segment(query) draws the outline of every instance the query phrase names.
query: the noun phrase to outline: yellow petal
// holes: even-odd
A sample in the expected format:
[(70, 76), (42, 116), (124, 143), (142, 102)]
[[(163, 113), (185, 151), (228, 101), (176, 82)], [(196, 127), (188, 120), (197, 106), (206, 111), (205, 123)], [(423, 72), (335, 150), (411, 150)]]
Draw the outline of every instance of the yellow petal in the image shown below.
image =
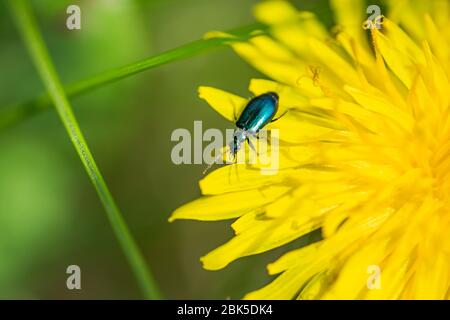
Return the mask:
[(238, 115), (246, 105), (248, 101), (241, 97), (216, 88), (201, 86), (199, 89), (199, 94), (200, 98), (204, 99), (209, 105), (228, 120), (234, 122), (235, 120), (235, 115)]
[(295, 250), (289, 252), (285, 254), (276, 261), (272, 263), (267, 266), (268, 270), (271, 275), (277, 274), (294, 267), (305, 267), (310, 264), (314, 262), (317, 258), (317, 254), (319, 253), (318, 249), (320, 246), (320, 242), (318, 243), (312, 244), (302, 248)]
[(207, 195), (222, 194), (220, 193), (260, 188), (269, 185), (275, 185), (280, 182), (285, 180), (292, 174), (292, 170), (284, 170), (273, 176), (263, 174), (261, 170), (253, 170), (248, 168), (246, 164), (235, 164), (233, 165), (229, 165), (215, 170), (200, 181), (200, 187), (203, 195)]
[(228, 193), (214, 196), (207, 196), (197, 199), (182, 206), (174, 211), (169, 220), (171, 222), (177, 219), (189, 219), (210, 221), (217, 220), (221, 220), (235, 218), (271, 202), (285, 192), (286, 192), (287, 188), (279, 187), (271, 187), (264, 190), (265, 191), (256, 190), (252, 190)]
[(298, 13), (296, 9), (289, 2), (280, 0), (272, 0), (268, 1), (265, 1), (255, 6), (254, 10), (254, 14), (256, 18), (263, 22), (267, 24), (279, 24), (288, 21), (294, 20), (298, 18)]
[(291, 49), (300, 56), (306, 58), (310, 56), (310, 52), (305, 44), (308, 37), (314, 37), (323, 40), (328, 36), (328, 33), (322, 24), (318, 20), (315, 15), (310, 12), (304, 12), (298, 11), (289, 3), (285, 1), (264, 1), (255, 6), (255, 15), (258, 20), (266, 24), (271, 25), (270, 31), (273, 36), (282, 43)]
[(308, 99), (299, 92), (291, 87), (283, 85), (274, 81), (262, 79), (252, 79), (250, 83), (249, 90), (255, 95), (259, 95), (268, 92), (276, 92), (279, 96), (279, 109), (278, 114), (282, 114), (284, 112), (289, 108), (304, 108), (308, 106)]
[[(253, 37), (249, 42), (235, 42), (231, 44), (236, 53), (238, 54), (250, 64), (258, 70), (275, 80), (287, 84), (294, 85), (301, 76), (304, 69), (304, 63), (293, 57), (289, 60), (283, 59), (273, 59), (264, 52), (269, 51), (273, 55), (280, 55), (279, 51), (283, 50), (280, 46), (276, 44), (266, 36)], [(274, 45), (279, 47), (277, 49), (273, 49)], [(263, 43), (271, 43), (271, 45), (266, 45)], [(263, 42), (258, 38), (264, 38)], [(287, 53), (282, 55), (286, 57)]]
[(391, 119), (403, 129), (410, 133), (413, 126), (414, 121), (410, 114), (391, 104), (387, 97), (383, 97), (381, 94), (377, 95), (371, 94), (364, 92), (352, 87), (346, 86), (345, 89), (360, 105), (369, 110), (378, 113), (382, 114), (386, 118)]
[(339, 277), (332, 287), (327, 292), (324, 298), (341, 299), (358, 299), (360, 294), (369, 286), (378, 285), (374, 283), (370, 280), (376, 281), (376, 275), (370, 273), (377, 271), (368, 268), (374, 267), (379, 270), (383, 258), (389, 254), (387, 243), (372, 243), (361, 248), (351, 256), (339, 273)]
[[(403, 32), (393, 32), (399, 42), (394, 45), (391, 39), (374, 29), (372, 33), (377, 50), (378, 49), (388, 65), (407, 88), (410, 88), (415, 74), (417, 73), (418, 68), (418, 64), (424, 64), (425, 59), (423, 53), (421, 53), (415, 56), (413, 55), (416, 50), (412, 49), (415, 45), (410, 45), (410, 41), (404, 39), (410, 39), (406, 36), (403, 36)], [(401, 48), (404, 44), (407, 49)]]
[(305, 268), (293, 268), (286, 271), (269, 284), (266, 286), (256, 291), (250, 293), (245, 296), (244, 299), (249, 300), (287, 300), (295, 298), (296, 294), (302, 287), (317, 271), (316, 265)]
[(338, 25), (341, 31), (348, 34), (358, 43), (362, 45), (366, 45), (367, 41), (362, 27), (362, 23), (368, 18), (364, 16), (366, 5), (365, 1), (359, 0), (332, 0), (330, 3), (334, 11)]
[(244, 232), (236, 236), (226, 243), (218, 248), (212, 251), (203, 257), (201, 259), (204, 268), (210, 270), (217, 270), (223, 268), (233, 261), (239, 258), (264, 252), (287, 243), (317, 228), (319, 223), (312, 221), (298, 226), (296, 217), (287, 217), (281, 221), (271, 220), (265, 220), (260, 222)]

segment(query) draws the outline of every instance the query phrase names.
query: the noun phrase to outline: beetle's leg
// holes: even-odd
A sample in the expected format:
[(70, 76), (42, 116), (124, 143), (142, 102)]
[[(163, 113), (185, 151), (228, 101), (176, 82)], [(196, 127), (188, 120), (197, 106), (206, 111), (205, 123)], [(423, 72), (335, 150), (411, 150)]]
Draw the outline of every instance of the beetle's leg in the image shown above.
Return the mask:
[(246, 136), (246, 139), (249, 145), (254, 152), (259, 156), (259, 155), (253, 143), (248, 136), (247, 138)]
[(238, 173), (238, 166), (237, 159), (236, 157), (235, 169), (236, 177), (238, 182), (240, 182), (239, 176)]
[[(265, 129), (258, 131), (257, 133), (253, 135), (256, 139), (265, 139), (268, 144), (271, 136), (271, 133), (272, 131)], [(261, 137), (261, 132), (263, 132), (262, 136)]]
[(284, 116), (285, 115), (286, 115), (289, 110), (288, 108), (283, 114), (278, 117), (271, 120), (271, 122), (274, 122), (278, 120)]
[[(228, 166), (229, 167), (228, 176), (228, 182), (231, 186), (231, 168), (232, 167)], [(232, 162), (231, 166), (233, 164)], [(233, 161), (234, 163), (234, 160)]]
[(237, 168), (237, 151), (234, 151), (233, 154), (233, 160), (230, 166), (228, 166), (229, 168), (228, 176), (229, 184), (231, 184), (231, 175), (232, 169), (230, 168), (234, 165), (236, 173), (237, 180), (239, 181), (238, 173)]
[[(259, 131), (255, 134), (253, 135), (257, 140), (261, 140), (260, 139), (265, 137), (266, 136), (261, 137), (260, 132), (263, 130)], [(266, 131), (270, 136), (270, 132), (272, 131), (268, 130)], [(266, 130), (265, 128), (264, 130)]]
[[(255, 134), (251, 135), (251, 137), (256, 137), (254, 138), (258, 139), (258, 147), (259, 145), (258, 151), (256, 150), (253, 144), (250, 140), (247, 140), (250, 146), (255, 152), (258, 156), (259, 157), (263, 154), (263, 155), (268, 153), (267, 147), (265, 147), (265, 148), (261, 146), (261, 143), (266, 143), (270, 146), (271, 138), (270, 140), (271, 131), (269, 130), (265, 130), (259, 131)], [(262, 136), (260, 136), (260, 134), (262, 131), (264, 132)], [(260, 153), (262, 152), (260, 151), (265, 151), (264, 153)], [(263, 140), (259, 141), (261, 140), (259, 139), (265, 139)]]

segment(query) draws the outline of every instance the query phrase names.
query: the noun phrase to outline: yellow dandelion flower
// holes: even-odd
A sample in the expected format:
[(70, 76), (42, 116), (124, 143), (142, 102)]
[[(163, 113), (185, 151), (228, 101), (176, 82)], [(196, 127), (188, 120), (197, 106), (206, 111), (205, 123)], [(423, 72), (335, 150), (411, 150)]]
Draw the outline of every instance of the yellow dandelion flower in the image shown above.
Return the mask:
[[(310, 12), (299, 12), (286, 1), (265, 1), (255, 7), (255, 14), (258, 20), (270, 26), (270, 35), (258, 35), (247, 42), (232, 43), (234, 51), (273, 80), (252, 79), (249, 90), (256, 95), (270, 91), (279, 93), (280, 112), (289, 108), (287, 115), (269, 126), (278, 128), (280, 135), (280, 169), (276, 175), (263, 175), (249, 165), (235, 164), (240, 179), (229, 180), (229, 166), (217, 169), (200, 181), (203, 197), (181, 207), (174, 212), (171, 219), (189, 219), (208, 220), (237, 219), (232, 225), (235, 235), (230, 241), (201, 258), (205, 269), (219, 270), (238, 258), (261, 253), (283, 245), (317, 229), (321, 231), (321, 240), (286, 254), (268, 266), (269, 274), (279, 275), (268, 285), (245, 296), (250, 299), (450, 299), (450, 36), (450, 1), (388, 1), (380, 29), (362, 27), (367, 17), (363, 1), (336, 0), (331, 2), (338, 25), (331, 34)], [(233, 120), (233, 105), (244, 106), (247, 100), (219, 89), (200, 87), (200, 96), (227, 119)], [(377, 276), (376, 287), (370, 285), (371, 275)]]

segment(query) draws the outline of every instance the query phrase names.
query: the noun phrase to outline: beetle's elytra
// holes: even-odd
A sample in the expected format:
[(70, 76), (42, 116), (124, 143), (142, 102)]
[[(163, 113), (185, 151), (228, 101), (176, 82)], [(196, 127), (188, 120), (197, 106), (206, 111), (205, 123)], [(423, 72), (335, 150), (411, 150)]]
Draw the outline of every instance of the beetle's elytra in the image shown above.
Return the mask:
[(252, 133), (256, 133), (271, 121), (275, 115), (278, 109), (278, 101), (279, 99), (277, 94), (273, 92), (269, 92), (264, 94), (257, 96), (250, 100), (246, 106), (238, 119), (236, 123), (237, 128), (248, 131)]

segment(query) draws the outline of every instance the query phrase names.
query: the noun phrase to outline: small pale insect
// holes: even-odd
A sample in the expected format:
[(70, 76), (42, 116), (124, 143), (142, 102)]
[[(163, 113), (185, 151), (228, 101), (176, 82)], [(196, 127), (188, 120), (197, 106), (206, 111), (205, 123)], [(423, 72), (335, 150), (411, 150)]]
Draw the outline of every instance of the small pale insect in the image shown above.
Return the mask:
[[(233, 140), (228, 146), (231, 154), (235, 158), (243, 143), (247, 141), (252, 149), (256, 151), (250, 139), (253, 137), (257, 137), (258, 132), (265, 127), (268, 123), (276, 121), (283, 116), (286, 112), (277, 118), (273, 119), (278, 110), (278, 106), (279, 98), (277, 94), (273, 92), (267, 92), (251, 99), (247, 104), (239, 117), (235, 122), (236, 128), (233, 134)], [(214, 161), (203, 171), (204, 175), (211, 167), (223, 154), (219, 154)]]

